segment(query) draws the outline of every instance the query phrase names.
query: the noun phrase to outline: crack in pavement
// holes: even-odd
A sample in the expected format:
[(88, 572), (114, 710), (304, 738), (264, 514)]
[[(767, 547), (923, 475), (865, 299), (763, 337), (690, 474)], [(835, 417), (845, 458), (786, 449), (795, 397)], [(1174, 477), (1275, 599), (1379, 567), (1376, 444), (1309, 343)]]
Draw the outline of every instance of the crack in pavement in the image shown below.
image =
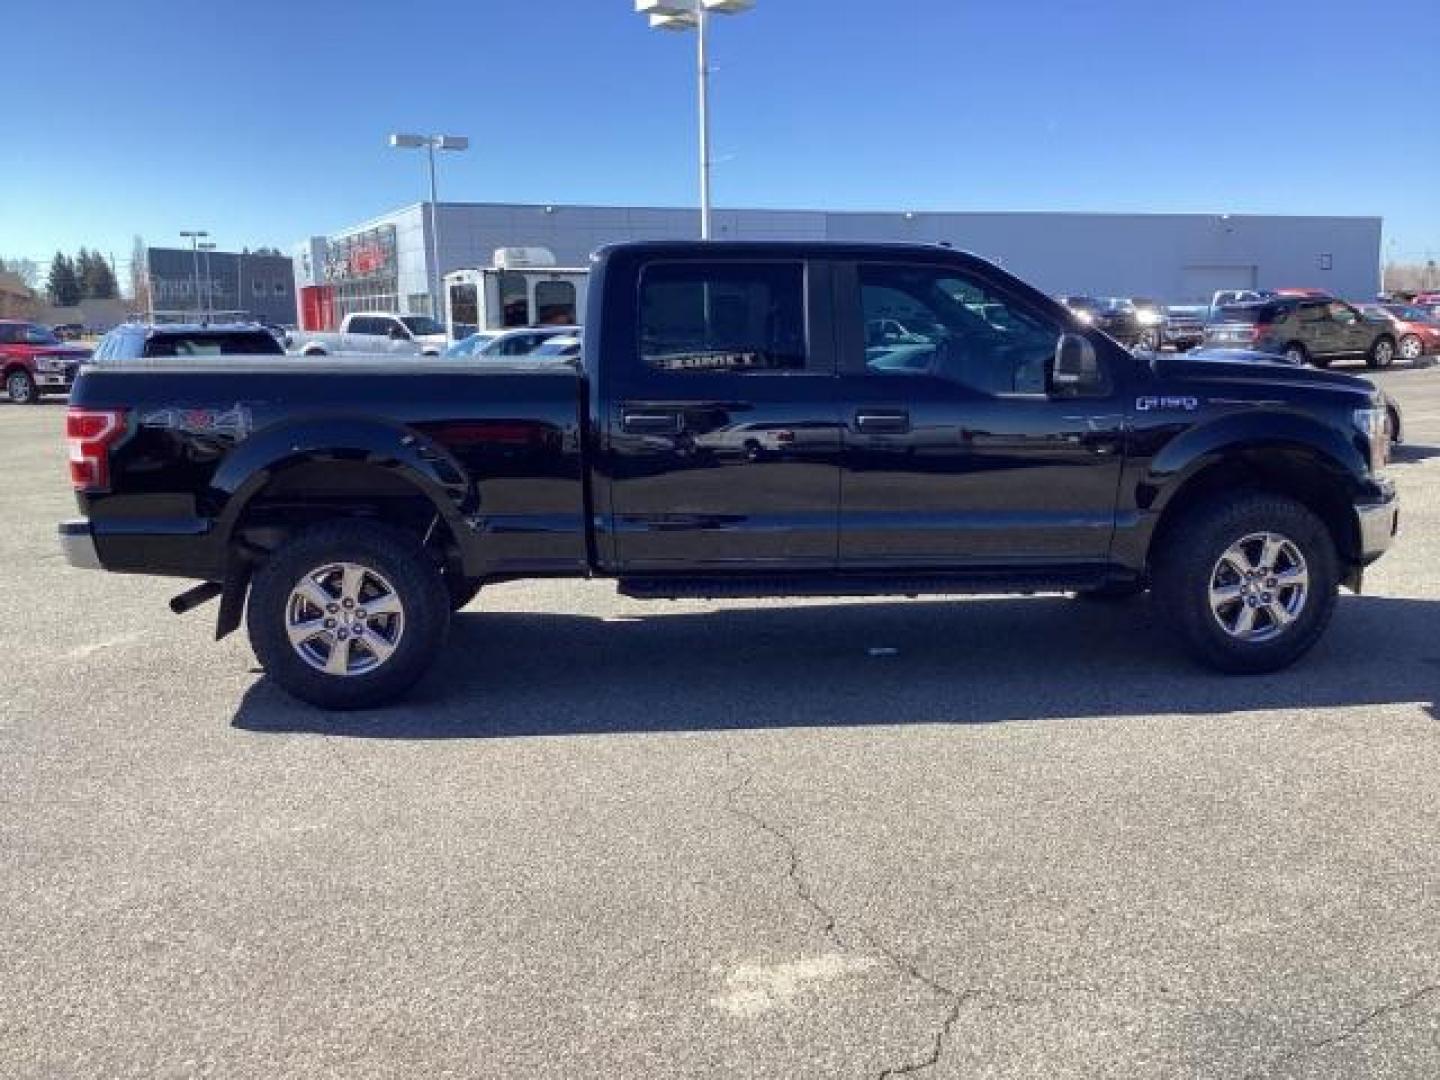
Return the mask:
[[(905, 957), (862, 933), (858, 944), (851, 945), (839, 928), (837, 916), (816, 897), (802, 873), (802, 861), (799, 846), (786, 830), (743, 804), (740, 797), (751, 785), (753, 774), (746, 770), (739, 782), (727, 789), (725, 807), (731, 814), (744, 820), (782, 845), (788, 860), (786, 875), (797, 897), (819, 921), (821, 933), (840, 950), (853, 949), (878, 953), (898, 974), (923, 986), (934, 995), (950, 1003), (945, 1017), (935, 1032), (928, 1052), (921, 1058), (898, 1065), (885, 1067), (877, 1075), (876, 1080), (892, 1080), (897, 1077), (913, 1075), (936, 1066), (942, 1058), (947, 1040), (965, 1004), (978, 993), (973, 990), (957, 991), (921, 968), (915, 960)], [(727, 760), (733, 766), (733, 757), (727, 753)]]
[(1347, 1025), (1334, 1035), (1318, 1040), (1303, 1044), (1287, 1053), (1270, 1065), (1246, 1074), (1246, 1080), (1256, 1080), (1299, 1059), (1344, 1043), (1362, 1034), (1369, 1026), (1386, 1017), (1412, 1008), (1429, 996), (1440, 992), (1440, 984), (1428, 984), (1399, 999), (1381, 1005), (1369, 1011)]

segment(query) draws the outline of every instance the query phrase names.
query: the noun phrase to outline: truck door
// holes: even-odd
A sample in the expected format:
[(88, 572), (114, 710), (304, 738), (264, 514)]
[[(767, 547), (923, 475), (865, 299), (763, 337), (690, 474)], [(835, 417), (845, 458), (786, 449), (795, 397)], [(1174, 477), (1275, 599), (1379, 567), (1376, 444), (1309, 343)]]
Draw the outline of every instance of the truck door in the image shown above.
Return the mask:
[(609, 503), (599, 514), (613, 536), (613, 558), (621, 571), (684, 569), (830, 568), (836, 562), (840, 437), (827, 267), (800, 259), (757, 260), (710, 258), (650, 261), (638, 271), (638, 292), (607, 308), (600, 337), (606, 390), (600, 408), (607, 431)]
[(1047, 369), (1064, 326), (1048, 311), (1001, 281), (951, 265), (860, 263), (835, 270), (845, 428), (841, 493), (840, 558), (841, 566), (1020, 566), (1105, 559), (1111, 544), (1122, 453), (1128, 354), (1094, 334), (1096, 352), (1109, 377), (1106, 388), (1084, 397), (1048, 395)]

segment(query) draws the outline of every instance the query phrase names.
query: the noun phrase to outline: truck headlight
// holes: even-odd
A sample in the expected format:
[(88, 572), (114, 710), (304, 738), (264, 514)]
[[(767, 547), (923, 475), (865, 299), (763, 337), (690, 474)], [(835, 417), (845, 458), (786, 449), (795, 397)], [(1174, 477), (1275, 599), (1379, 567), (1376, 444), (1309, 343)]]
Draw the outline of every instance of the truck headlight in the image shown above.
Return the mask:
[(1146, 327), (1158, 325), (1162, 320), (1160, 313), (1152, 310), (1142, 310), (1138, 312), (1137, 317), (1139, 324)]
[(64, 362), (63, 358), (54, 356), (40, 356), (36, 358), (36, 367), (37, 371), (49, 373), (64, 371)]
[(1353, 421), (1356, 427), (1368, 439), (1371, 471), (1377, 472), (1388, 464), (1391, 435), (1388, 409), (1381, 404), (1373, 407), (1354, 410)]

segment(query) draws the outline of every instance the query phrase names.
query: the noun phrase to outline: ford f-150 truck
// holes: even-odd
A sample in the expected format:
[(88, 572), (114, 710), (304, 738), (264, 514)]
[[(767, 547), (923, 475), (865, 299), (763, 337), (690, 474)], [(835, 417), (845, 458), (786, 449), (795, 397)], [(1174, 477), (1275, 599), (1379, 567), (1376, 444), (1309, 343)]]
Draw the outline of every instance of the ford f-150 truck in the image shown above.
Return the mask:
[[(1365, 379), (1303, 367), (1131, 352), (997, 266), (942, 247), (867, 244), (653, 242), (608, 247), (596, 255), (580, 366), (350, 359), (98, 363), (81, 371), (67, 416), (71, 471), (83, 518), (60, 525), (61, 542), (72, 565), (197, 580), (170, 605), (178, 612), (219, 596), (218, 635), (245, 621), (267, 675), (300, 699), (331, 708), (369, 706), (402, 694), (439, 652), (452, 614), (488, 583), (538, 576), (611, 577), (626, 596), (719, 598), (1070, 591), (1101, 598), (1151, 591), (1164, 620), (1198, 659), (1225, 672), (1275, 671), (1306, 653), (1329, 623), (1341, 584), (1358, 589), (1363, 569), (1389, 546), (1399, 523), (1382, 398)], [(866, 330), (888, 320), (907, 329), (896, 341)]]
[(68, 393), (79, 366), (91, 355), (91, 349), (66, 344), (48, 328), (32, 323), (10, 320), (0, 320), (0, 380), (10, 401), (17, 403), (38, 403), (44, 393)]
[(421, 355), (432, 356), (441, 354), (448, 342), (443, 326), (428, 316), (400, 315), (381, 312), (356, 312), (344, 316), (339, 332), (292, 332), (287, 342), (289, 350), (305, 356), (331, 356), (385, 354), (414, 356)]

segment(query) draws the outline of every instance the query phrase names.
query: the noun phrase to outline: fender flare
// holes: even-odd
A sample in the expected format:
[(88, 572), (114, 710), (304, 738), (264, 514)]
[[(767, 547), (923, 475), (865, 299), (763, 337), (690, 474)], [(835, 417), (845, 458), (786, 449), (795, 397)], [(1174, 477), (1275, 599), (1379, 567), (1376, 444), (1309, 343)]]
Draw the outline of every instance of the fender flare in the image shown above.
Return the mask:
[(477, 500), (476, 488), (456, 458), (436, 442), (402, 425), (372, 418), (338, 415), (278, 425), (261, 430), (235, 447), (219, 466), (210, 483), (211, 495), (222, 508), (217, 518), (216, 533), (220, 542), (228, 547), (247, 508), (276, 474), (291, 466), (321, 460), (345, 461), (383, 469), (409, 483), (425, 496), (461, 543), (468, 530), (464, 518)]
[(1349, 495), (1358, 488), (1358, 479), (1366, 475), (1369, 469), (1357, 443), (1335, 428), (1302, 414), (1269, 411), (1235, 413), (1186, 431), (1165, 445), (1150, 463), (1144, 475), (1137, 482), (1137, 505), (1145, 511), (1161, 515), (1174, 497), (1199, 473), (1237, 454), (1270, 450), (1300, 453), (1315, 458), (1344, 485)]

